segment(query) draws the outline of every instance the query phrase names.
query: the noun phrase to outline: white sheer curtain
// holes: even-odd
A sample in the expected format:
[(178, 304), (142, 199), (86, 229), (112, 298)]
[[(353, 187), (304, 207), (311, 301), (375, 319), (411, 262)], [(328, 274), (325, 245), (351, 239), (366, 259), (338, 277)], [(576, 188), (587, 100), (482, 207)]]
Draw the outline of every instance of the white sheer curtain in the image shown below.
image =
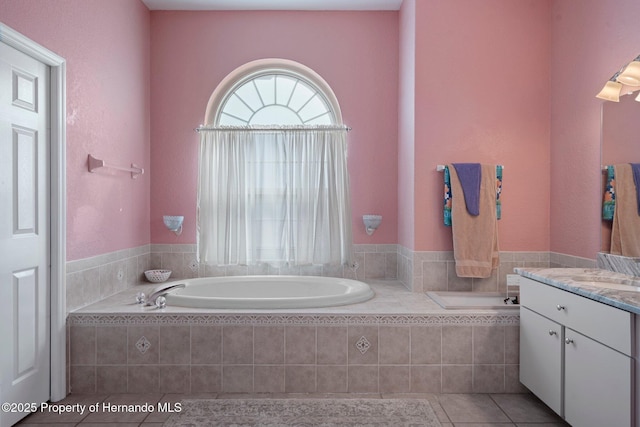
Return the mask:
[(299, 265), (310, 264), (344, 264), (348, 262), (351, 248), (351, 222), (348, 175), (346, 157), (346, 129), (327, 126), (310, 128), (301, 126), (270, 130), (253, 127), (226, 128), (200, 131), (197, 236), (199, 261), (211, 265), (251, 265), (259, 263)]

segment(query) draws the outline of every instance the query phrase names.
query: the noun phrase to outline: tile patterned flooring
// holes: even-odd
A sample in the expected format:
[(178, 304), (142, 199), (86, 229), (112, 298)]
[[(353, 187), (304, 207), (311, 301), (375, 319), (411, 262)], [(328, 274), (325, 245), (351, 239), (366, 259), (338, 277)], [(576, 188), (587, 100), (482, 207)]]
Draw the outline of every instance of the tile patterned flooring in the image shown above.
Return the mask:
[[(530, 394), (371, 394), (363, 395), (345, 394), (343, 398), (415, 398), (428, 400), (433, 408), (443, 427), (504, 427), (508, 426), (529, 427), (548, 427), (568, 425), (534, 396)], [(76, 411), (61, 415), (36, 413), (25, 418), (18, 425), (24, 427), (31, 426), (72, 427), (104, 427), (108, 426), (121, 427), (160, 427), (171, 415), (166, 412), (107, 412), (103, 411), (81, 414)], [(158, 394), (120, 395), (70, 395), (58, 404), (75, 404), (90, 405), (104, 402), (112, 405), (151, 404), (158, 408), (158, 402), (171, 404), (187, 398), (218, 398), (222, 399), (243, 398), (334, 398), (342, 396), (335, 394), (230, 394), (185, 395), (156, 393)]]

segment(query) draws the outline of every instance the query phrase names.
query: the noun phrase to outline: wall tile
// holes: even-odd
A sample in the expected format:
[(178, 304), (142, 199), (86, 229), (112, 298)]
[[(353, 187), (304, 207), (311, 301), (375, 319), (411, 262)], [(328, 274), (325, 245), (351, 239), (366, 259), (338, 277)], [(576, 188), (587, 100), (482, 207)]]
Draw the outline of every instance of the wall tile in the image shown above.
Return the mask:
[(186, 394), (191, 392), (191, 380), (190, 376), (191, 372), (189, 365), (164, 365), (159, 367), (159, 391), (166, 393), (182, 393)]
[(96, 393), (96, 366), (75, 366), (71, 369), (70, 376), (70, 391), (73, 393)]
[(458, 277), (455, 270), (455, 262), (447, 262), (447, 275), (448, 273), (447, 290), (450, 291), (458, 291), (471, 292), (473, 289), (473, 279), (464, 277)]
[(439, 365), (411, 365), (410, 378), (411, 379), (410, 388), (410, 393), (440, 393), (442, 386), (442, 367)]
[(519, 364), (519, 352), (520, 332), (519, 325), (512, 326), (508, 325), (504, 326), (505, 332), (505, 363), (510, 364)]
[(218, 364), (222, 362), (222, 327), (211, 325), (191, 325), (191, 363), (196, 364)]
[(253, 392), (253, 365), (222, 365), (222, 392), (241, 392), (248, 393)]
[(520, 383), (519, 376), (519, 365), (515, 364), (506, 364), (505, 367), (505, 392), (508, 393), (531, 393), (525, 386)]
[(442, 365), (442, 393), (473, 393), (472, 380), (472, 365)]
[(254, 368), (254, 392), (258, 393), (263, 392), (280, 393), (285, 391), (285, 369), (283, 365), (256, 365)]
[(126, 393), (128, 386), (128, 371), (126, 365), (122, 365), (118, 366), (96, 366), (96, 392), (99, 393), (109, 394), (114, 393)]
[(444, 325), (442, 328), (442, 364), (472, 364), (472, 326), (458, 326)]
[(265, 365), (284, 364), (284, 326), (254, 326), (254, 363), (257, 365)]
[(167, 325), (160, 328), (159, 341), (159, 363), (164, 364), (179, 364), (181, 365), (190, 363), (191, 359), (190, 350), (191, 346), (190, 341), (190, 326), (181, 326)]
[(410, 328), (402, 326), (379, 326), (379, 364), (410, 364)]
[(446, 262), (421, 262), (420, 264), (423, 272), (422, 283), (424, 292), (431, 291), (446, 291), (448, 287), (447, 282), (448, 275)]
[(410, 366), (399, 366), (379, 365), (379, 393), (406, 393), (410, 391)]
[(378, 328), (374, 326), (349, 325), (348, 330), (348, 363), (361, 365), (366, 364), (378, 364)]
[(504, 364), (505, 336), (504, 327), (499, 325), (485, 326), (473, 326), (473, 364)]
[(127, 361), (127, 326), (97, 326), (96, 331), (97, 345), (96, 343), (97, 353), (97, 359), (96, 363), (99, 365), (115, 365), (117, 364), (126, 365)]
[(222, 347), (223, 351), (223, 364), (253, 364), (253, 326), (238, 325), (238, 326), (233, 325), (229, 326), (223, 326), (223, 343)]
[(151, 364), (157, 364), (159, 360), (159, 326), (136, 325), (128, 326), (128, 362), (130, 365)]
[(66, 298), (67, 310), (72, 311), (100, 300), (100, 281), (99, 266), (91, 269), (71, 273), (67, 273), (66, 277), (67, 289)]
[(285, 365), (285, 391), (289, 393), (293, 393), (316, 392), (316, 369), (315, 365)]
[(317, 365), (345, 365), (348, 360), (347, 352), (348, 338), (348, 331), (346, 326), (318, 326), (316, 331), (317, 335)]
[(160, 370), (158, 366), (140, 365), (128, 365), (128, 386), (127, 393), (150, 393), (159, 391), (160, 381)]
[(367, 252), (365, 255), (365, 279), (381, 279), (385, 278), (386, 272), (386, 257), (384, 253), (371, 252)]
[(435, 326), (411, 326), (411, 364), (440, 364), (442, 357), (442, 326), (439, 325)]
[(378, 384), (378, 366), (372, 366), (350, 365), (348, 368), (348, 393), (376, 393), (379, 391)]
[(343, 393), (347, 392), (348, 384), (348, 369), (346, 365), (322, 365), (316, 367), (317, 383), (317, 393)]
[(505, 389), (505, 365), (473, 365), (473, 393), (504, 393)]
[(287, 325), (285, 329), (285, 363), (298, 365), (305, 364), (316, 364), (316, 330), (315, 326), (291, 326)]
[(211, 393), (220, 392), (222, 389), (222, 367), (219, 365), (197, 365), (193, 364), (191, 367), (191, 393)]
[(92, 326), (72, 326), (70, 329), (70, 361), (71, 365), (95, 365), (96, 361), (96, 327)]

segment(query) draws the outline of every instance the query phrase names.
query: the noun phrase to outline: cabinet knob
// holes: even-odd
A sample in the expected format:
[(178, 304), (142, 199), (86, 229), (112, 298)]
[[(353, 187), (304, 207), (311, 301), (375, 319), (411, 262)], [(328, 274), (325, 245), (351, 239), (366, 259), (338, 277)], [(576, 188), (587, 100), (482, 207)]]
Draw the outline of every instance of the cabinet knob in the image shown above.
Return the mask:
[(575, 343), (574, 342), (574, 340), (570, 338), (565, 338), (565, 342), (567, 345)]
[(550, 336), (554, 336), (555, 334), (557, 337), (557, 332), (553, 330), (549, 330), (548, 332)]
[(565, 310), (566, 308), (565, 306), (561, 305), (557, 305), (556, 307), (558, 311)]

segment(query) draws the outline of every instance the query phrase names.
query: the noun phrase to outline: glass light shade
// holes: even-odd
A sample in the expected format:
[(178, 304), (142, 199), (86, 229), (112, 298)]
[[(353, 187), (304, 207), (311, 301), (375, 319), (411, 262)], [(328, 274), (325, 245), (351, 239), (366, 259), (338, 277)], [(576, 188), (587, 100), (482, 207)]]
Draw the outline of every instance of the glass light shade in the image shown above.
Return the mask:
[(617, 82), (611, 81), (607, 81), (604, 87), (596, 96), (597, 98), (609, 101), (619, 102), (620, 92), (622, 88), (622, 84)]
[(163, 221), (166, 227), (171, 231), (172, 231), (177, 234), (180, 234), (182, 230), (182, 226), (184, 218), (184, 216), (170, 216), (166, 215), (164, 216), (163, 217)]
[(617, 81), (626, 85), (633, 86), (640, 86), (640, 61), (631, 61), (627, 66), (621, 74), (617, 77)]
[(363, 221), (365, 226), (365, 230), (368, 235), (371, 235), (380, 225), (382, 220), (382, 216), (380, 215), (363, 215)]

